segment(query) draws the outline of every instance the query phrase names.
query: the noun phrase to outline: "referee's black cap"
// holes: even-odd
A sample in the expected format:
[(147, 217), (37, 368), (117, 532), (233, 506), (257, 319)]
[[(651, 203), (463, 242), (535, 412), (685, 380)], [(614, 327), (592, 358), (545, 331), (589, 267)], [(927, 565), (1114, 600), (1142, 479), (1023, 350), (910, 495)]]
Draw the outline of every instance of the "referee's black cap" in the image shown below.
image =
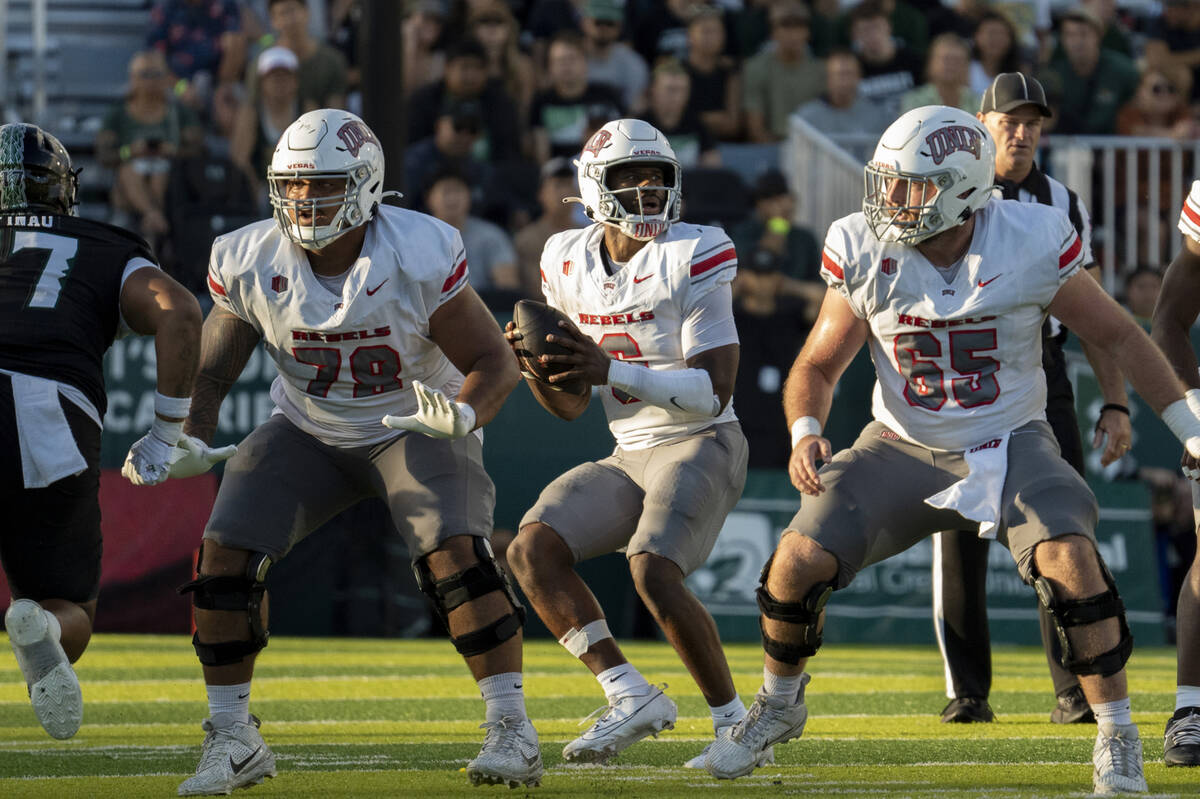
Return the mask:
[(1044, 118), (1052, 116), (1052, 112), (1047, 103), (1045, 92), (1040, 82), (1021, 73), (1014, 72), (998, 74), (981, 98), (980, 113), (996, 112), (1007, 113), (1023, 105), (1030, 104), (1036, 106)]

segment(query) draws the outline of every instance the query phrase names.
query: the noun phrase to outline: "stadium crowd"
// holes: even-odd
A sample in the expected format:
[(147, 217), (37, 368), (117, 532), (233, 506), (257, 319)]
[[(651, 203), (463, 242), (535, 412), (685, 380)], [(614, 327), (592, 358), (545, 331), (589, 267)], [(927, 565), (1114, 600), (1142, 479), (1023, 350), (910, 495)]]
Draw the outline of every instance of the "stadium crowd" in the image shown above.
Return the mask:
[[(403, 26), (403, 74), (395, 89), (404, 107), (406, 150), (393, 160), (408, 207), (433, 213), (462, 230), (472, 262), (472, 283), (495, 308), (536, 293), (536, 257), (550, 233), (586, 223), (580, 211), (549, 213), (563, 171), (599, 124), (622, 115), (644, 118), (668, 135), (685, 169), (697, 175), (691, 192), (696, 214), (714, 215), (714, 207), (697, 194), (733, 144), (743, 148), (718, 174), (725, 187), (715, 212), (726, 227), (753, 228), (753, 201), (780, 182), (774, 175), (756, 189), (755, 182), (765, 167), (776, 165), (794, 113), (863, 158), (895, 114), (931, 102), (977, 112), (981, 94), (997, 73), (1018, 71), (1040, 78), (1056, 115), (1045, 123), (1046, 134), (1111, 134), (1195, 138), (1200, 87), (1200, 3), (1181, 0), (1119, 8), (1113, 0), (1090, 0), (1074, 8), (1060, 3), (915, 0), (865, 0), (856, 4), (794, 0), (405, 0)], [(173, 276), (202, 296), (206, 260), (185, 220), (221, 215), (216, 232), (234, 228), (266, 211), (265, 168), (280, 132), (300, 113), (325, 106), (361, 112), (359, 0), (159, 0), (147, 9), (146, 50), (130, 54), (128, 93), (106, 116), (95, 144), (99, 162), (112, 169), (111, 220), (136, 228), (157, 246)], [(824, 231), (798, 232), (804, 237), (768, 235), (737, 240), (745, 262), (776, 265), (787, 275), (785, 294), (819, 298), (815, 241)], [(1171, 230), (1169, 200), (1159, 204), (1163, 237)], [(1115, 214), (1128, 212), (1121, 189)], [(755, 259), (748, 247), (778, 256)], [(1117, 264), (1123, 270), (1163, 264)]]

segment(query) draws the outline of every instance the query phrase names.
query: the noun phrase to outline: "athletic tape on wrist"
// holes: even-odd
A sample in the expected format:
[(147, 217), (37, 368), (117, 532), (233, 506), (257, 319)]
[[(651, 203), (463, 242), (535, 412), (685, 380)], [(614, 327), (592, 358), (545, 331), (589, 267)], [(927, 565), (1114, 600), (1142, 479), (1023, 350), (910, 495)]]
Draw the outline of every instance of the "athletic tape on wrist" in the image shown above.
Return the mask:
[(461, 416), (467, 425), (467, 432), (474, 430), (477, 419), (476, 413), (472, 407), (468, 404), (460, 402), (456, 402)]

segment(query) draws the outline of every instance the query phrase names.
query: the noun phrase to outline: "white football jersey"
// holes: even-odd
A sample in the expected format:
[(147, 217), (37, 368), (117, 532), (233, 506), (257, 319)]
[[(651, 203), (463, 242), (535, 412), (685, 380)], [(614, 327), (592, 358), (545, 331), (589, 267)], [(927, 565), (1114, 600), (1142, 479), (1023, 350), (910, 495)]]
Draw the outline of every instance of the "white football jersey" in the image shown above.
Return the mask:
[(1200, 180), (1195, 180), (1181, 210), (1178, 227), (1183, 234), (1200, 244)]
[(846, 298), (854, 313), (871, 324), (870, 349), (877, 375), (873, 398), (873, 416), (908, 440), (938, 450), (962, 450), (1045, 416), (1046, 386), (1041, 359), (1041, 325), (1056, 291), (1085, 264), (1083, 244), (1066, 214), (1050, 206), (994, 199), (977, 212), (972, 242), (956, 275), (950, 282), (913, 246), (878, 242), (860, 212), (838, 220), (830, 227), (823, 250), (822, 278)]
[(434, 311), (467, 285), (467, 266), (461, 237), (454, 228), (428, 215), (383, 205), (368, 226), (361, 254), (351, 267), (339, 296), (317, 281), (302, 248), (283, 237), (274, 220), (263, 220), (218, 238), (212, 248), (208, 280), (214, 302), (255, 327), (280, 371), (270, 391), (279, 411), (300, 428), (330, 445), (348, 447), (377, 443), (398, 434), (380, 423), (384, 414), (407, 415), (417, 411), (411, 384), (415, 378), (456, 398), (464, 378), (430, 338), (429, 320)]
[[(701, 301), (710, 293), (730, 283), (736, 274), (737, 256), (729, 237), (719, 228), (676, 223), (645, 246), (614, 275), (608, 275), (600, 253), (605, 226), (597, 224), (556, 234), (546, 242), (541, 261), (542, 287), (547, 303), (565, 312), (583, 332), (614, 357), (658, 370), (686, 369), (686, 359), (701, 352), (738, 341), (732, 319), (732, 302), (728, 302), (728, 324), (699, 325)], [(605, 385), (599, 391), (613, 436), (622, 449), (640, 449), (676, 440), (718, 423), (736, 420), (731, 401), (717, 418), (651, 405)]]

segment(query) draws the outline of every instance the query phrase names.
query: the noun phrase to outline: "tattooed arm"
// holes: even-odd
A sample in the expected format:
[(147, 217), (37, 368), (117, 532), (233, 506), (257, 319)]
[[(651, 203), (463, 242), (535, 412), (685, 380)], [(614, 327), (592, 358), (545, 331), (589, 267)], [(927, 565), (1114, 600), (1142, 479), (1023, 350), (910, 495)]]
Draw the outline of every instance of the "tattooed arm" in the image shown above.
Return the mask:
[(184, 428), (185, 433), (210, 444), (216, 431), (221, 402), (241, 373), (260, 340), (260, 335), (252, 326), (231, 312), (215, 305), (204, 322), (201, 336), (199, 373), (196, 378), (190, 413)]

